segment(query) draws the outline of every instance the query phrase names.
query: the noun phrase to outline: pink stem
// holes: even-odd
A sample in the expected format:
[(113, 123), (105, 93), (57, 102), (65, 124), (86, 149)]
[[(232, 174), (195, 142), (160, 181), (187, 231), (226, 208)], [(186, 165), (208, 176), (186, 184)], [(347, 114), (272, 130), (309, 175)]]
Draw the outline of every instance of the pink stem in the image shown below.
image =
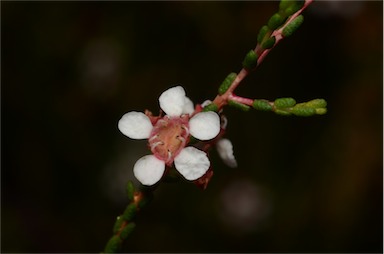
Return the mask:
[(247, 98), (242, 97), (232, 94), (230, 94), (228, 98), (230, 100), (238, 102), (245, 105), (252, 106), (254, 100)]
[[(274, 31), (271, 35), (271, 37), (275, 36), (275, 43), (273, 47), (269, 49), (264, 50), (260, 56), (259, 56), (257, 65), (259, 65), (272, 49), (284, 38), (282, 34), (282, 32), (287, 25), (298, 16), (300, 15), (305, 8), (308, 8), (306, 7), (314, 1), (312, 0), (306, 0), (302, 8), (292, 15), (290, 17), (282, 27), (277, 30)], [(257, 48), (256, 46), (255, 50), (255, 52)]]
[[(241, 82), (249, 73), (249, 71), (243, 68), (242, 68), (233, 82), (225, 93), (221, 95), (217, 95), (213, 102), (218, 106), (219, 110), (228, 103), (230, 96), (232, 100), (238, 100), (243, 97), (239, 97), (233, 94), (234, 90), (238, 87)], [(313, 3), (313, 0), (305, 0), (305, 2), (301, 9), (292, 15), (290, 17), (282, 27), (272, 33), (270, 37), (275, 36), (275, 43), (273, 47), (269, 49), (263, 51), (258, 58), (256, 67), (260, 65), (263, 60), (274, 47), (284, 38), (282, 34), (283, 29), (298, 16), (300, 15), (303, 10), (307, 8), (309, 4)], [(260, 50), (260, 46), (258, 43), (254, 51), (256, 52)], [(245, 99), (246, 105), (252, 105), (253, 101), (251, 104), (248, 104), (250, 99), (242, 98)]]

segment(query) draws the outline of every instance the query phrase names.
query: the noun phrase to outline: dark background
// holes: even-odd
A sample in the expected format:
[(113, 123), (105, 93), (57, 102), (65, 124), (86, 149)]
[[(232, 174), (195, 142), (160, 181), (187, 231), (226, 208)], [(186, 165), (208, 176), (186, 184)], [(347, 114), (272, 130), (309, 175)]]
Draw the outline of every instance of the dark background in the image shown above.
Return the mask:
[[(278, 8), (278, 2), (1, 2), (1, 252), (101, 252), (110, 236), (115, 217), (123, 211), (127, 201), (124, 196), (125, 182), (133, 178), (132, 167), (137, 159), (148, 153), (145, 141), (129, 140), (118, 131), (117, 122), (124, 113), (134, 110), (158, 112), (158, 96), (169, 87), (182, 83), (190, 99), (197, 103), (214, 98), (219, 85), (229, 72), (240, 70), (243, 56), (254, 47), (259, 29)], [(139, 215), (136, 229), (123, 248), (129, 252), (383, 252), (383, 169), (382, 30), (382, 1), (355, 2), (314, 2), (304, 13), (305, 21), (299, 30), (276, 47), (257, 70), (237, 90), (238, 94), (246, 97), (271, 99), (292, 96), (298, 101), (307, 101), (314, 98), (325, 98), (328, 102), (328, 114), (309, 118), (285, 117), (258, 111), (240, 112), (228, 107), (225, 112), (229, 120), (227, 135), (233, 142), (239, 167), (231, 170), (221, 162), (214, 150), (211, 154), (215, 174), (206, 191), (201, 191), (190, 183), (162, 184), (156, 192), (154, 202)]]

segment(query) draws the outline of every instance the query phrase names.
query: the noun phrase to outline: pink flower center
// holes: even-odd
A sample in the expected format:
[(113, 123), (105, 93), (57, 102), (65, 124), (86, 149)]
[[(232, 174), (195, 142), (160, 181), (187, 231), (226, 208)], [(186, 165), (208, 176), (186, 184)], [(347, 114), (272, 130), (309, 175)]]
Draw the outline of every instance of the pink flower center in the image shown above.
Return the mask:
[(188, 122), (189, 118), (188, 115), (183, 115), (180, 117), (173, 117), (165, 116), (157, 121), (151, 133), (149, 140), (149, 146), (153, 154), (159, 159), (164, 161), (168, 166), (172, 163), (174, 159), (185, 146), (187, 144), (189, 137), (189, 127)]

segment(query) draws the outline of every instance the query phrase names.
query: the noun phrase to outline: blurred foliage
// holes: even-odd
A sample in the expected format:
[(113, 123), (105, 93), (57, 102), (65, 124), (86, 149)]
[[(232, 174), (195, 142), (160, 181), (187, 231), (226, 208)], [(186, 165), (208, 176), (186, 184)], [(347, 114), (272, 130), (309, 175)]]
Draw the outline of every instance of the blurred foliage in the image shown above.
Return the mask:
[[(126, 183), (132, 176), (133, 163), (141, 156), (148, 153), (145, 142), (132, 142), (118, 131), (117, 122), (124, 113), (133, 110), (142, 111), (147, 108), (157, 114), (159, 109), (157, 99), (160, 93), (173, 85), (182, 84), (190, 98), (196, 102), (213, 99), (220, 84), (227, 74), (240, 69), (244, 54), (256, 45), (258, 31), (279, 6), (276, 2), (7, 2), (1, 1), (2, 61), (2, 168), (1, 251), (6, 252), (100, 252), (111, 234), (116, 216), (122, 213), (127, 201), (124, 197)], [(382, 182), (382, 115), (382, 68), (382, 2), (319, 2), (312, 4), (304, 13), (305, 21), (298, 31), (275, 48), (256, 71), (238, 88), (237, 93), (246, 97), (271, 99), (291, 96), (300, 101), (324, 97), (328, 103), (328, 114), (309, 118), (287, 118), (263, 112), (239, 112), (230, 108), (226, 110), (229, 121), (227, 136), (232, 140), (239, 165), (238, 169), (229, 169), (218, 159), (214, 150), (211, 154), (215, 173), (206, 191), (199, 190), (192, 184), (164, 184), (156, 191), (154, 202), (138, 216), (136, 229), (126, 243), (125, 251), (137, 252), (382, 252), (383, 199)], [(246, 192), (259, 198), (262, 215), (253, 220), (251, 229), (243, 227), (223, 211), (223, 194), (233, 183), (245, 180), (256, 186)], [(243, 195), (235, 194), (226, 205), (237, 204)]]

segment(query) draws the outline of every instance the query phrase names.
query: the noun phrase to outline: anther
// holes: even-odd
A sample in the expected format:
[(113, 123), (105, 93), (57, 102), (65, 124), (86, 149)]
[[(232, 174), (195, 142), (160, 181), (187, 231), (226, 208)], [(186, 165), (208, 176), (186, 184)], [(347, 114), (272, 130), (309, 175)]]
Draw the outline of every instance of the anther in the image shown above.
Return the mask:
[(189, 130), (185, 125), (181, 125), (181, 128), (185, 130), (186, 132), (186, 136), (190, 135), (189, 134)]
[(155, 149), (158, 145), (164, 145), (164, 142), (160, 141), (152, 144), (151, 145), (151, 150)]
[(185, 138), (178, 136), (175, 138), (179, 140), (183, 143), (185, 143)]
[(155, 135), (151, 137), (148, 141), (150, 142), (159, 137), (159, 135)]
[(168, 148), (168, 156), (167, 161), (170, 161), (172, 157), (172, 153)]

